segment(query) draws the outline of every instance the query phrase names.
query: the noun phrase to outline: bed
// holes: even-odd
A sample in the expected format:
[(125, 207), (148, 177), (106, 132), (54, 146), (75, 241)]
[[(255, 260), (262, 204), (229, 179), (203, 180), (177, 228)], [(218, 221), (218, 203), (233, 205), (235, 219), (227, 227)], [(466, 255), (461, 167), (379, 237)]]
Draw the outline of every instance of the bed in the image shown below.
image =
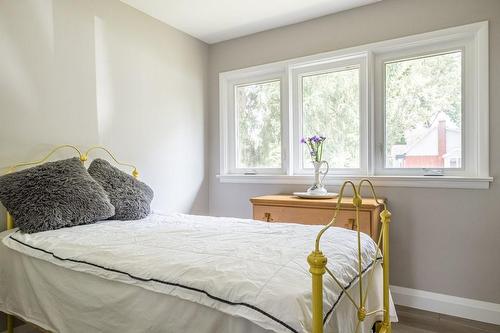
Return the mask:
[[(378, 332), (390, 332), (390, 321), (396, 319), (388, 288), (388, 248), (384, 248), (384, 259), (378, 245), (366, 235), (359, 232), (333, 227), (335, 218), (327, 227), (281, 223), (272, 224), (244, 219), (155, 213), (139, 221), (104, 221), (93, 224), (24, 235), (14, 227), (0, 234), (0, 310), (32, 323), (47, 331), (62, 332), (319, 332), (370, 332), (376, 322)], [(82, 161), (87, 160), (89, 154), (82, 154)], [(10, 316), (9, 328), (12, 332), (12, 320)]]

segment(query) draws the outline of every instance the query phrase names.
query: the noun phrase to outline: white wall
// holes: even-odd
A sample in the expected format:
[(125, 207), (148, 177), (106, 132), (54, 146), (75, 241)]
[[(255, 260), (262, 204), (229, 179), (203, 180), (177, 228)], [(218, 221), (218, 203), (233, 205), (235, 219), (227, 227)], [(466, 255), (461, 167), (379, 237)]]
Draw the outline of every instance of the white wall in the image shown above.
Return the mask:
[(379, 194), (388, 198), (393, 215), (391, 238), (391, 283), (395, 285), (468, 298), (500, 303), (500, 265), (498, 265), (500, 232), (500, 133), (500, 97), (498, 93), (500, 86), (500, 0), (385, 0), (374, 4), (305, 22), (211, 45), (209, 50), (210, 148), (210, 214), (217, 215), (251, 217), (251, 209), (249, 198), (258, 195), (305, 190), (305, 185), (221, 184), (215, 175), (219, 173), (218, 76), (220, 72), (324, 52), (480, 21), (489, 20), (490, 34), (490, 169), (495, 181), (488, 190), (435, 189), (415, 188), (379, 188)]
[[(155, 191), (154, 210), (206, 213), (208, 205), (205, 165), (206, 151), (206, 91), (207, 45), (116, 0), (0, 0), (0, 166), (40, 157), (54, 145), (69, 143), (84, 147), (99, 143), (109, 147), (121, 160), (137, 164), (143, 180), (150, 184)], [(2, 213), (0, 221), (5, 221)]]

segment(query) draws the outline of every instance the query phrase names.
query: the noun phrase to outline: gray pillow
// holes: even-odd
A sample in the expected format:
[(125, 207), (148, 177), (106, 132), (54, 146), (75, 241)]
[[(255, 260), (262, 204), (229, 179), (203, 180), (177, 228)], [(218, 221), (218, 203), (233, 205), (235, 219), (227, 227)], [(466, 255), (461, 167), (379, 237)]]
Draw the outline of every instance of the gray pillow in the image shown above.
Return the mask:
[(108, 194), (111, 202), (115, 208), (115, 214), (111, 219), (122, 220), (135, 220), (144, 218), (150, 214), (150, 205), (154, 195), (153, 190), (147, 185), (115, 167), (105, 160), (101, 159), (93, 160), (88, 169), (89, 174), (100, 184)]
[(0, 177), (0, 200), (7, 210), (13, 217), (16, 224), (22, 231), (29, 233), (43, 231), (84, 224), (88, 224), (108, 218), (114, 214), (114, 209), (105, 191), (88, 173), (78, 158), (74, 158), (47, 163), (32, 168), (9, 174)]

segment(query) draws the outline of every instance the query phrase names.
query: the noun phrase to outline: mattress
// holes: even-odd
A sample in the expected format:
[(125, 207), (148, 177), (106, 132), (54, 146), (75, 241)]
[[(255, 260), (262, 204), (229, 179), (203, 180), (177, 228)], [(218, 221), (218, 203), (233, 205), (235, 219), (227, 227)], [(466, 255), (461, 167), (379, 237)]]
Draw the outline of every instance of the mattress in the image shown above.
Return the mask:
[[(304, 332), (308, 330), (308, 298), (310, 286), (305, 259), (311, 246), (302, 249), (301, 239), (314, 240), (315, 228), (286, 224), (274, 225), (250, 220), (201, 217), (178, 214), (164, 215), (153, 215), (144, 221), (108, 221), (89, 226), (83, 226), (29, 235), (19, 233), (2, 238), (11, 248), (2, 247), (0, 253), (1, 272), (0, 310), (17, 315), (45, 329), (60, 332), (86, 332), (90, 330), (98, 332), (289, 332), (288, 326), (297, 331)], [(352, 332), (356, 322), (355, 308), (341, 293), (329, 292), (336, 307), (325, 324), (328, 329), (339, 333)], [(379, 263), (373, 263), (374, 275), (373, 287), (368, 299), (368, 310), (381, 307), (381, 271)], [(273, 249), (279, 251), (271, 256), (281, 262), (278, 269), (261, 257)], [(174, 287), (148, 281), (144, 277), (179, 283)], [(379, 315), (364, 322), (361, 332), (367, 332)], [(287, 324), (283, 325), (254, 309), (240, 305), (248, 304)], [(253, 287), (264, 291), (261, 301), (256, 301)], [(288, 269), (290, 262), (296, 273), (278, 273)], [(235, 264), (226, 266), (227, 253), (233, 253), (230, 260)], [(355, 278), (350, 285), (351, 292), (356, 292), (357, 284)], [(288, 246), (279, 245), (280, 240), (288, 240)], [(333, 270), (347, 270), (344, 263), (337, 268)], [(287, 301), (279, 303), (280, 297), (289, 297)], [(302, 303), (295, 293), (302, 293)], [(252, 276), (256, 271), (263, 276)], [(168, 260), (169, 266), (162, 266)]]

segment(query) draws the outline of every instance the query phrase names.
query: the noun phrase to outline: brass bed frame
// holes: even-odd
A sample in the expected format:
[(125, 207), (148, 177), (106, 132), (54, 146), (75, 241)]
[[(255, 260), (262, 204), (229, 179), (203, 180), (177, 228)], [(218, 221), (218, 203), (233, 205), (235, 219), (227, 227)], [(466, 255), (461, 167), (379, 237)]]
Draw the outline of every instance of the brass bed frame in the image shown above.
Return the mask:
[[(315, 243), (315, 248), (307, 258), (312, 276), (312, 313), (313, 333), (323, 333), (323, 274), (328, 273), (335, 282), (342, 290), (357, 310), (357, 322), (355, 333), (358, 332), (360, 324), (369, 316), (383, 313), (383, 320), (376, 323), (375, 329), (376, 333), (391, 333), (390, 308), (389, 273), (389, 226), (391, 219), (391, 214), (387, 208), (385, 201), (379, 201), (376, 194), (374, 187), (371, 181), (367, 179), (362, 179), (357, 186), (351, 181), (345, 181), (341, 186), (333, 219), (318, 233)], [(320, 242), (326, 231), (330, 228), (335, 226), (337, 215), (340, 210), (340, 206), (346, 186), (351, 186), (353, 193), (353, 204), (355, 208), (355, 223), (357, 235), (358, 259), (357, 265), (358, 271), (358, 277), (359, 297), (357, 302), (347, 289), (341, 284), (331, 271), (327, 268), (327, 259), (320, 249)], [(381, 220), (381, 230), (377, 244), (377, 249), (373, 258), (373, 264), (370, 270), (366, 273), (368, 276), (366, 290), (363, 290), (363, 270), (361, 250), (361, 234), (359, 220), (359, 210), (362, 204), (361, 189), (365, 183), (369, 187), (376, 202), (383, 205), (384, 209), (380, 214)], [(373, 310), (368, 312), (365, 306), (370, 284), (373, 278), (373, 273), (375, 269), (375, 264), (380, 253), (380, 248), (381, 242), (383, 249), (383, 260), (382, 264), (383, 274), (383, 304), (382, 309)]]
[[(323, 275), (327, 272), (339, 286), (357, 310), (358, 319), (355, 333), (357, 333), (361, 322), (370, 316), (383, 312), (383, 320), (376, 323), (376, 333), (391, 333), (389, 281), (389, 226), (391, 218), (391, 214), (387, 209), (385, 201), (381, 201), (377, 198), (373, 184), (368, 179), (364, 179), (359, 182), (357, 187), (352, 181), (345, 181), (341, 187), (333, 219), (317, 235), (314, 249), (307, 258), (309, 264), (312, 277), (312, 333), (323, 333)], [(326, 231), (330, 228), (335, 226), (337, 215), (340, 210), (340, 205), (346, 186), (351, 186), (353, 193), (353, 204), (355, 208), (355, 223), (357, 235), (358, 255), (359, 297), (357, 302), (347, 289), (341, 284), (327, 266), (327, 259), (320, 249), (320, 242)], [(363, 269), (361, 251), (361, 234), (359, 222), (359, 210), (362, 204), (361, 189), (363, 185), (368, 185), (375, 200), (385, 207), (380, 215), (381, 219), (381, 230), (377, 245), (377, 250), (373, 259), (373, 265), (369, 271), (364, 273), (368, 275), (366, 290), (363, 286)], [(89, 153), (95, 150), (101, 150), (107, 153), (116, 164), (127, 167), (132, 168), (132, 176), (137, 179), (140, 174), (134, 165), (118, 161), (113, 154), (107, 148), (100, 146), (93, 146), (82, 153), (75, 145), (59, 145), (51, 150), (46, 156), (39, 160), (20, 163), (5, 168), (9, 174), (20, 168), (42, 164), (48, 160), (56, 151), (67, 148), (74, 149), (83, 165), (88, 159)], [(365, 306), (369, 288), (373, 275), (375, 264), (380, 254), (380, 246), (382, 242), (383, 264), (383, 308), (368, 312)], [(6, 313), (7, 333), (14, 333), (14, 316)], [(7, 212), (6, 226), (7, 230), (14, 228), (14, 221), (11, 215)]]

